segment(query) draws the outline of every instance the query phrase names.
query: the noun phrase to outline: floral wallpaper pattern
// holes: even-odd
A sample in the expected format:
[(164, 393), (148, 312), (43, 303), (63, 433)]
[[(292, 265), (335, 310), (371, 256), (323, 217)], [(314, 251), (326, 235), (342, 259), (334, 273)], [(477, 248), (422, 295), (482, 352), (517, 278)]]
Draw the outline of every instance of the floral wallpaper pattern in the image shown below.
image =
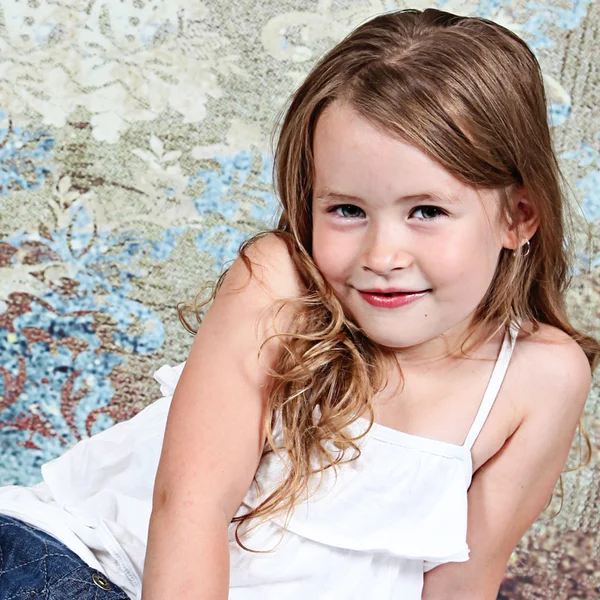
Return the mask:
[[(184, 360), (192, 339), (178, 323), (175, 303), (191, 299), (204, 282), (215, 277), (247, 236), (276, 222), (276, 203), (271, 184), (272, 150), (269, 141), (281, 107), (317, 58), (363, 20), (389, 10), (435, 6), (455, 13), (483, 16), (509, 27), (528, 42), (540, 60), (550, 101), (549, 115), (562, 168), (569, 182), (577, 255), (568, 302), (575, 323), (598, 336), (600, 327), (600, 81), (596, 46), (600, 31), (600, 3), (595, 1), (455, 0), (404, 3), (391, 0), (288, 0), (236, 3), (190, 0), (1, 0), (0, 5), (0, 457), (0, 484), (32, 484), (40, 479), (40, 465), (82, 439), (131, 416), (159, 395), (151, 374), (159, 365)], [(597, 454), (587, 468), (564, 476), (563, 508), (558, 517), (543, 514), (513, 553), (499, 599), (600, 599), (600, 463), (600, 416), (598, 386), (594, 385), (583, 419)]]

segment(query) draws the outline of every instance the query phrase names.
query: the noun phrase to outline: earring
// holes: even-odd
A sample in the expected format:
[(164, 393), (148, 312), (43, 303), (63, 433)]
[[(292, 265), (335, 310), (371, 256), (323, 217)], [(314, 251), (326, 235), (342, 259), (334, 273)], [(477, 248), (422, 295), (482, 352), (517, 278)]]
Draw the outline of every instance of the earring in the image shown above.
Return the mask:
[[(530, 253), (531, 245), (529, 239), (526, 239), (524, 245), (523, 243), (523, 247), (525, 247), (525, 249), (522, 254), (523, 257), (525, 257)], [(517, 250), (513, 250), (513, 255), (517, 256)]]

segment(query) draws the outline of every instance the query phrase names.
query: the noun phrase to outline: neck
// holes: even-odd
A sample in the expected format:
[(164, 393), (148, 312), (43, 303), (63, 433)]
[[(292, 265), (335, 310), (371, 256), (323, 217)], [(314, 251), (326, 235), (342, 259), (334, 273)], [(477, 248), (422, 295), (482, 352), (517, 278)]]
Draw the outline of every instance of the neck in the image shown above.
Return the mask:
[[(473, 348), (473, 341), (478, 341), (476, 336), (467, 337), (472, 323), (472, 315), (470, 315), (450, 329), (435, 338), (414, 346), (394, 350), (394, 354), (398, 360), (402, 368), (430, 370), (453, 366), (459, 361), (478, 359), (495, 359), (494, 349), (497, 349), (498, 341), (503, 338), (503, 331), (497, 331), (497, 326), (490, 327), (480, 339), (484, 341)], [(469, 342), (464, 344), (468, 338)]]

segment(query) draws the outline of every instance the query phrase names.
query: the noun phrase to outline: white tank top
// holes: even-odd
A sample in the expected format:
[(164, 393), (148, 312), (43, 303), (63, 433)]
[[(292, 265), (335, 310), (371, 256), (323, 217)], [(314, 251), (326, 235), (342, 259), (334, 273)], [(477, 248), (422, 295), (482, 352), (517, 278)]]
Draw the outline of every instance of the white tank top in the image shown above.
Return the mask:
[[(284, 532), (284, 514), (264, 522), (241, 539), (244, 545), (255, 550), (276, 550), (258, 554), (240, 549), (234, 538), (235, 523), (230, 526), (230, 600), (304, 600), (311, 596), (324, 599), (375, 600), (420, 600), (425, 572), (442, 563), (468, 561), (467, 530), (467, 495), (472, 475), (471, 449), (489, 414), (502, 383), (516, 342), (518, 328), (514, 324), (506, 334), (477, 415), (462, 446), (409, 434), (377, 424), (358, 443), (363, 453), (358, 460), (340, 466), (337, 476), (328, 468), (319, 488), (311, 481), (311, 497), (297, 506)], [(131, 419), (79, 443), (61, 457), (42, 466), (43, 482), (30, 488), (11, 486), (0, 488), (0, 512), (19, 518), (57, 537), (92, 567), (102, 571), (134, 600), (141, 599), (141, 582), (154, 482), (171, 398), (185, 362), (174, 367), (164, 365), (154, 375), (164, 396)], [(255, 479), (236, 514), (244, 514), (271, 491), (280, 480), (287, 463), (273, 452), (262, 458)], [(369, 422), (363, 418), (350, 426), (355, 433), (364, 431)]]

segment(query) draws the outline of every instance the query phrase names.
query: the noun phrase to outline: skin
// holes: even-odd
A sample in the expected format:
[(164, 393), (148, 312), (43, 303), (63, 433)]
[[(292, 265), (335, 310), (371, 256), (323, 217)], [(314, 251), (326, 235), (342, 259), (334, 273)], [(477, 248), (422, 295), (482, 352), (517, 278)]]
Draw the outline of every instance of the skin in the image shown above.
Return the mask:
[[(350, 106), (334, 103), (319, 117), (314, 138), (315, 189), (312, 206), (313, 230), (313, 259), (346, 309), (371, 339), (382, 345), (394, 348), (404, 365), (426, 363), (442, 359), (462, 341), (475, 309), (491, 283), (502, 248), (515, 248), (518, 243), (512, 230), (499, 217), (497, 190), (477, 190), (464, 184), (417, 149), (381, 131), (359, 116)], [(411, 304), (394, 309), (373, 307), (362, 298), (358, 290), (391, 287), (418, 291), (429, 290), (423, 298)], [(531, 238), (538, 223), (525, 197), (519, 199), (523, 213), (529, 216), (526, 233)], [(441, 200), (410, 197), (424, 194), (441, 196)]]

